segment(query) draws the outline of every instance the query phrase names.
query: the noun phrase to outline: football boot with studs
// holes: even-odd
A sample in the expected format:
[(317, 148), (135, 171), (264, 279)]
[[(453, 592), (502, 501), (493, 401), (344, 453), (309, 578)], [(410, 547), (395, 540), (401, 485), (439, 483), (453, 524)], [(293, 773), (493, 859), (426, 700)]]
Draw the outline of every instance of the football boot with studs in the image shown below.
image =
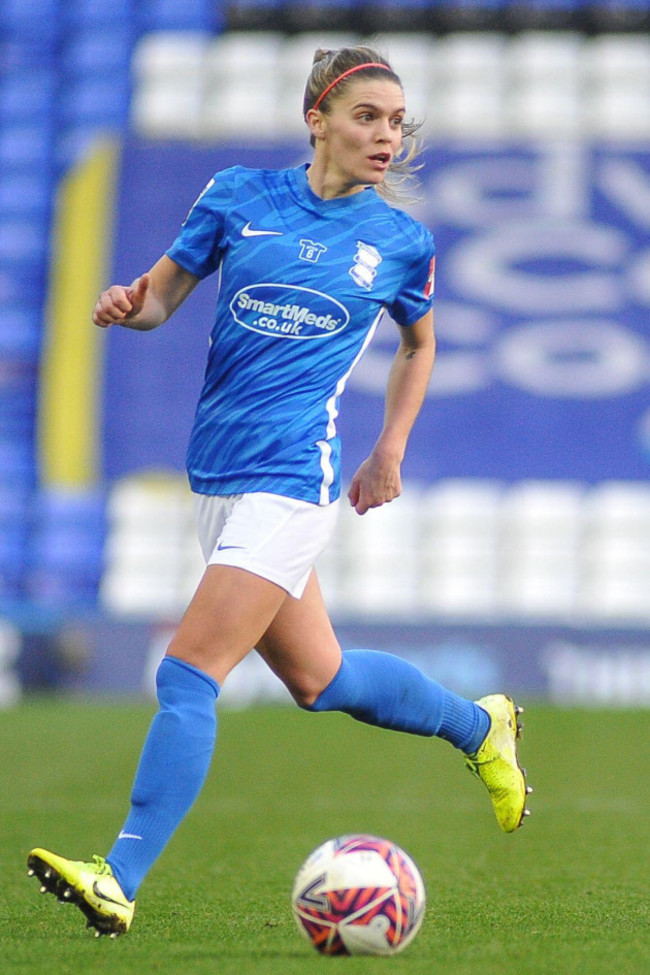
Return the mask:
[(482, 781), (488, 790), (499, 826), (504, 832), (512, 832), (522, 825), (524, 820), (530, 813), (526, 806), (526, 797), (534, 790), (526, 784), (526, 772), (518, 763), (517, 741), (524, 726), (517, 719), (523, 712), (523, 708), (517, 706), (510, 697), (502, 694), (492, 694), (477, 700), (476, 704), (486, 711), (490, 718), (490, 728), (484, 741), (476, 752), (465, 756), (466, 767)]
[(43, 849), (38, 848), (31, 851), (27, 863), (29, 876), (36, 876), (41, 882), (40, 893), (53, 893), (61, 903), (71, 903), (77, 906), (87, 918), (87, 928), (94, 928), (96, 937), (107, 935), (114, 938), (126, 933), (129, 929), (134, 915), (135, 901), (129, 901), (124, 894), (109, 865), (103, 857), (95, 855), (91, 862), (69, 860)]

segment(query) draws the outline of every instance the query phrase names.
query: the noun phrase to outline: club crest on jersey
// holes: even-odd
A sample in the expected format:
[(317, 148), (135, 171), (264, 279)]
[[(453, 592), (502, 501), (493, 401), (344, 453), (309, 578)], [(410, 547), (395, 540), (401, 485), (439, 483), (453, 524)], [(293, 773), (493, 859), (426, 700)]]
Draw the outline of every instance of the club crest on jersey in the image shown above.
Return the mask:
[(350, 268), (349, 273), (357, 284), (367, 290), (371, 290), (377, 271), (377, 267), (381, 263), (382, 258), (376, 247), (357, 240), (357, 251), (355, 255), (353, 266)]
[(301, 249), (299, 255), (299, 259), (312, 263), (316, 263), (319, 259), (321, 255), (327, 251), (327, 247), (318, 242), (307, 239), (301, 239), (300, 242)]

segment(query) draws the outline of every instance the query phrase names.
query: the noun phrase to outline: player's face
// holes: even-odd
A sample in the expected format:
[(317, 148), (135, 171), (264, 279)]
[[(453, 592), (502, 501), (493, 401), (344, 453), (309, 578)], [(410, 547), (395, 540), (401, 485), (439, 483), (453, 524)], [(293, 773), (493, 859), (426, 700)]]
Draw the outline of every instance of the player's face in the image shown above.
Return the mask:
[(340, 185), (339, 196), (356, 192), (368, 185), (376, 185), (383, 181), (390, 164), (402, 143), (402, 126), (405, 112), (403, 91), (400, 86), (391, 80), (359, 78), (351, 82), (338, 97), (332, 101), (330, 111), (326, 114), (320, 113), (320, 126), (317, 132), (316, 150), (324, 167), (328, 182)]

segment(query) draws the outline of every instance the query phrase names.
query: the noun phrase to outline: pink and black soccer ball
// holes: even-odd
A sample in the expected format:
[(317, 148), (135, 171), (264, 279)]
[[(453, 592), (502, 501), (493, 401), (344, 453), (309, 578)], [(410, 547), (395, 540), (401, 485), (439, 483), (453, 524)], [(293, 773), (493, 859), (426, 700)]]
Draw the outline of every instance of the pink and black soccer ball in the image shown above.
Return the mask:
[(423, 880), (415, 863), (398, 845), (386, 839), (366, 834), (354, 834), (328, 840), (311, 853), (296, 875), (292, 895), (293, 912), (301, 932), (320, 953), (327, 955), (392, 955), (404, 949), (415, 937), (423, 920), (426, 898)]

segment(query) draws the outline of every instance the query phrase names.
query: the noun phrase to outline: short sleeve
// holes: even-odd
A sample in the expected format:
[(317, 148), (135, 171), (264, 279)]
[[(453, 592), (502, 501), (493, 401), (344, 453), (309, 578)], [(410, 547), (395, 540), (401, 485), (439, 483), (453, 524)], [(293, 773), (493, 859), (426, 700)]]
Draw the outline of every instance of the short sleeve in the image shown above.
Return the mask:
[(166, 254), (183, 268), (201, 279), (206, 277), (218, 268), (222, 258), (226, 216), (232, 200), (235, 174), (234, 168), (216, 174), (208, 183), (191, 208), (183, 223), (179, 234)]
[(390, 315), (398, 325), (407, 326), (414, 324), (430, 310), (433, 304), (435, 264), (435, 247), (433, 237), (427, 229), (420, 225), (419, 240), (414, 241), (413, 251), (415, 252), (409, 265), (397, 296), (388, 307)]

